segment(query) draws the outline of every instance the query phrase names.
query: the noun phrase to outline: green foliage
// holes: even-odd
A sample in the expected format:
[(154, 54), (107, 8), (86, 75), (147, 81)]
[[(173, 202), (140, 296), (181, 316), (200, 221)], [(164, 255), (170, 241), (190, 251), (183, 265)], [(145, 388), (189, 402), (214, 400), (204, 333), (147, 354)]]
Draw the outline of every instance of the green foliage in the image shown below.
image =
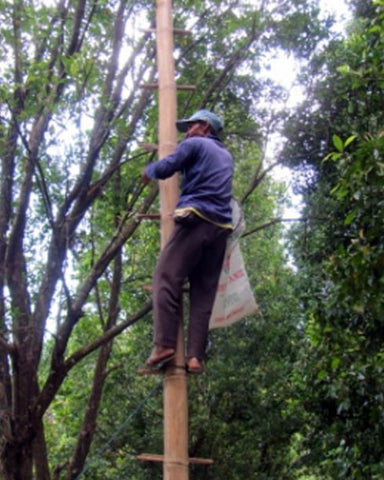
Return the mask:
[[(151, 73), (155, 62), (154, 38), (140, 31), (137, 25), (154, 26), (154, 2), (99, 2), (73, 2), (47, 5), (40, 2), (0, 2), (0, 59), (2, 63), (0, 87), (0, 148), (9, 168), (2, 192), (10, 185), (9, 212), (0, 204), (2, 245), (14, 240), (14, 250), (20, 247), (18, 261), (8, 269), (20, 279), (8, 289), (1, 276), (1, 299), (6, 307), (19, 299), (0, 319), (0, 328), (9, 342), (22, 345), (7, 380), (15, 380), (13, 405), (7, 405), (12, 426), (23, 425), (9, 446), (20, 445), (27, 452), (40, 419), (36, 406), (42, 395), (56, 391), (44, 416), (49, 466), (58, 479), (73, 476), (68, 468), (76, 446), (96, 427), (86, 467), (81, 476), (94, 479), (130, 478), (139, 480), (161, 478), (161, 468), (136, 462), (132, 455), (146, 451), (162, 453), (162, 419), (160, 398), (154, 394), (139, 412), (135, 409), (153, 388), (153, 379), (135, 375), (153, 341), (150, 315), (115, 339), (110, 356), (97, 377), (95, 371), (100, 349), (72, 365), (65, 362), (101, 336), (115, 323), (122, 322), (149, 300), (149, 294), (142, 286), (150, 283), (159, 248), (159, 224), (142, 222), (105, 263), (100, 261), (128, 224), (137, 227), (136, 214), (148, 198), (148, 189), (141, 189), (140, 172), (151, 156), (138, 156), (138, 140), (157, 142), (157, 98), (139, 88), (140, 83), (154, 80)], [(191, 449), (195, 455), (219, 459), (205, 478), (295, 478), (303, 417), (292, 380), (301, 338), (302, 316), (298, 307), (294, 272), (288, 267), (279, 225), (243, 239), (242, 247), (251, 281), (262, 313), (228, 330), (213, 333), (207, 375), (191, 386)], [(249, 192), (250, 183), (266, 168), (262, 145), (274, 122), (282, 122), (285, 116), (270, 106), (284, 98), (284, 91), (259, 75), (264, 58), (282, 49), (303, 58), (310, 57), (318, 42), (326, 37), (324, 25), (318, 20), (315, 2), (304, 0), (255, 2), (181, 0), (173, 2), (176, 27), (192, 29), (192, 37), (177, 37), (175, 51), (178, 83), (197, 84), (197, 92), (178, 94), (178, 113), (184, 115), (203, 105), (214, 109), (224, 117), (227, 143), (236, 158), (235, 195), (241, 198)], [(249, 229), (280, 215), (282, 188), (266, 177), (248, 196), (244, 207)], [(98, 414), (81, 430), (93, 383), (98, 382), (103, 394)], [(26, 395), (21, 392), (17, 364), (20, 357), (30, 370), (24, 377)], [(33, 333), (21, 342), (25, 329), (18, 327), (25, 318)], [(155, 200), (149, 211), (156, 213), (160, 206)], [(59, 378), (64, 366), (69, 369), (64, 379)], [(7, 371), (7, 362), (1, 364), (0, 375)], [(202, 474), (197, 466), (192, 475), (197, 478)], [(21, 304), (27, 311), (21, 320)], [(43, 332), (53, 334), (43, 340)]]
[(295, 229), (294, 247), (301, 289), (300, 297), (305, 317), (305, 340), (294, 378), (308, 421), (300, 436), (301, 448), (307, 452), (300, 460), (307, 470), (317, 473), (321, 478), (364, 479), (368, 478), (377, 480), (382, 477), (384, 425), (383, 371), (384, 307), (382, 291), (383, 284), (384, 248), (382, 237), (384, 213), (383, 188), (383, 119), (382, 115), (383, 69), (380, 58), (383, 45), (383, 4), (376, 2), (371, 17), (356, 19), (347, 41), (333, 46), (322, 55), (321, 65), (323, 69), (313, 90), (318, 105), (299, 117), (295, 125), (296, 134), (306, 141), (301, 147), (293, 136), (294, 144), (287, 156), (290, 162), (307, 168), (311, 164), (313, 174), (309, 182), (301, 183), (305, 201), (306, 224)]

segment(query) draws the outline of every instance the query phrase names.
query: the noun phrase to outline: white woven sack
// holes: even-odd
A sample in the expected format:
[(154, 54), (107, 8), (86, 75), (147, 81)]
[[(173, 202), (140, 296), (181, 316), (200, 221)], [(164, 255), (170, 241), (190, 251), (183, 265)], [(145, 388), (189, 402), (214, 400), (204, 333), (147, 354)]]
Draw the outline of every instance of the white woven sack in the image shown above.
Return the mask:
[(239, 243), (239, 239), (245, 229), (245, 222), (238, 202), (232, 200), (232, 211), (234, 230), (228, 239), (225, 254), (223, 265), (219, 280), (218, 287), (211, 316), (209, 327), (211, 329), (229, 326), (247, 316), (256, 312), (258, 308), (251, 289), (242, 256)]

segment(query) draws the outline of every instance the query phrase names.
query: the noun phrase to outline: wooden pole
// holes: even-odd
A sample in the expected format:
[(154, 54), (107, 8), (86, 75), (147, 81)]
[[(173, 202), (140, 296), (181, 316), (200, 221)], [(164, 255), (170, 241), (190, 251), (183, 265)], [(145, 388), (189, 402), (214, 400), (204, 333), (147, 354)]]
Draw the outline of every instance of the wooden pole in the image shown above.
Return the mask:
[[(177, 132), (176, 128), (177, 112), (177, 101), (173, 53), (173, 28), (172, 21), (171, 0), (157, 0), (157, 8), (156, 12), (157, 22), (157, 33), (156, 37), (157, 47), (158, 79), (159, 101), (159, 139), (158, 150), (159, 158), (162, 158), (173, 152), (177, 144)], [(173, 230), (173, 212), (179, 196), (178, 181), (177, 174), (172, 177), (164, 181), (160, 181), (160, 201), (162, 222), (161, 229), (161, 247), (164, 247)]]
[[(164, 409), (164, 449), (163, 476), (164, 480), (188, 480), (188, 417), (187, 378), (185, 370), (176, 366), (185, 366), (184, 340), (181, 308), (180, 311), (180, 324), (176, 355), (175, 366), (170, 365), (165, 372), (163, 397)], [(158, 150), (160, 159), (169, 154), (176, 148), (177, 140), (176, 122), (177, 118), (177, 93), (175, 80), (173, 50), (173, 28), (171, 0), (157, 0), (156, 19), (156, 29), (159, 99), (159, 141)], [(171, 178), (160, 182), (161, 230), (161, 246), (164, 246), (173, 230), (173, 212), (179, 196), (178, 179), (176, 175)]]

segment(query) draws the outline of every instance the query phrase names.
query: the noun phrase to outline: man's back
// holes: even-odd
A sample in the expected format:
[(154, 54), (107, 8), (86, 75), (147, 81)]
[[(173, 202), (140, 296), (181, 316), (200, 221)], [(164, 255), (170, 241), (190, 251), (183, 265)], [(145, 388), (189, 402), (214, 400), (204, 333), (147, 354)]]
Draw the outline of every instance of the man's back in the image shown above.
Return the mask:
[(179, 147), (187, 150), (189, 159), (181, 171), (183, 178), (181, 195), (176, 210), (190, 206), (195, 208), (210, 220), (225, 224), (231, 223), (231, 217), (230, 204), (232, 188), (233, 160), (231, 155), (217, 137), (211, 136), (206, 137), (194, 137), (184, 140)]

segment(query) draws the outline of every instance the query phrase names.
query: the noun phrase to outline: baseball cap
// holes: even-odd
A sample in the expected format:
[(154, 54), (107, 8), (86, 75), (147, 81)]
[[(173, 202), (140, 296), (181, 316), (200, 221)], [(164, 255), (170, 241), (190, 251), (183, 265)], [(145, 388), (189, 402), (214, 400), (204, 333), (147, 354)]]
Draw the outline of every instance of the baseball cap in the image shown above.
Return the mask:
[(218, 116), (212, 112), (208, 110), (200, 110), (195, 112), (192, 116), (186, 119), (181, 119), (176, 122), (177, 129), (181, 132), (185, 133), (187, 130), (190, 124), (200, 121), (207, 121), (215, 132), (218, 133), (222, 130), (224, 125), (222, 120)]

